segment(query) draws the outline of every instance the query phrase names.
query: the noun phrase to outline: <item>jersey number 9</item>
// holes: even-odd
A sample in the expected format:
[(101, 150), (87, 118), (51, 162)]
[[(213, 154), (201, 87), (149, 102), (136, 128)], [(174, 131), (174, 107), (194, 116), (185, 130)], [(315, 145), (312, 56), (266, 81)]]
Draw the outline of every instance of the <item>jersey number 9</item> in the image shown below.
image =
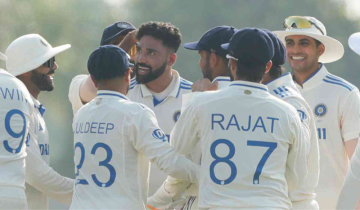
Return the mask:
[[(3, 143), (4, 146), (7, 151), (14, 154), (18, 153), (21, 151), (26, 133), (26, 120), (25, 116), (23, 112), (17, 109), (12, 109), (6, 114), (5, 119), (5, 128), (8, 134), (12, 137), (16, 139), (22, 138), (21, 139), (18, 147), (14, 148), (11, 147), (9, 143), (9, 140), (4, 140)], [(11, 126), (11, 120), (14, 115), (19, 115), (22, 119), (23, 123), (20, 124), (21, 130), (20, 132), (13, 131), (14, 127), (17, 128), (19, 124), (13, 124), (13, 126)]]

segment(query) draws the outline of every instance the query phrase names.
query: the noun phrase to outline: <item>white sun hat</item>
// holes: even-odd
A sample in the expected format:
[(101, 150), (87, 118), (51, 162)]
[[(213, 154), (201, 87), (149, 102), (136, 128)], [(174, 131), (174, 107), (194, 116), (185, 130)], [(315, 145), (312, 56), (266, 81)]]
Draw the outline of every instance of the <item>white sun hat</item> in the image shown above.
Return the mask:
[(349, 46), (353, 51), (359, 55), (360, 55), (360, 32), (358, 32), (353, 34), (349, 37), (348, 42)]
[(7, 58), (4, 54), (0, 52), (0, 60), (7, 60)]
[(6, 50), (5, 55), (7, 56), (6, 65), (7, 71), (13, 75), (17, 76), (33, 70), (39, 67), (51, 58), (64, 51), (70, 48), (71, 44), (67, 44), (53, 48), (44, 38), (37, 34), (29, 34), (20, 37), (15, 40), (10, 44)]
[(313, 38), (321, 42), (325, 47), (325, 52), (319, 57), (319, 62), (326, 63), (330, 63), (341, 59), (344, 53), (344, 48), (342, 44), (337, 40), (328, 36), (327, 35), (325, 26), (318, 20), (316, 18), (308, 16), (297, 16), (308, 19), (311, 24), (311, 28), (302, 28), (292, 27), (288, 28), (284, 31), (273, 31), (284, 44), (286, 46), (285, 37), (292, 35), (305, 35)]

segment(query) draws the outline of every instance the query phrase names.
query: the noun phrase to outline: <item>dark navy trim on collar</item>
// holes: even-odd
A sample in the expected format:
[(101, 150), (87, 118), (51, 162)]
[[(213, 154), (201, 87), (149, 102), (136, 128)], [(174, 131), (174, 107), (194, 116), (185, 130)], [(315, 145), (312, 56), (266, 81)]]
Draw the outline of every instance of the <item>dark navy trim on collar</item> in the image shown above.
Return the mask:
[(244, 84), (240, 84), (234, 83), (236, 84), (232, 84), (229, 86), (243, 86), (247, 87), (254, 88), (266, 91), (267, 92), (268, 92), (267, 89), (260, 87), (249, 85)]
[(305, 83), (318, 73), (323, 66), (323, 65), (324, 64), (320, 63), (320, 67), (307, 79), (302, 83), (304, 84)]
[(124, 97), (121, 95), (110, 93), (100, 93), (96, 95), (99, 96), (107, 96), (105, 95), (110, 96), (116, 96), (126, 100), (129, 100), (125, 97)]

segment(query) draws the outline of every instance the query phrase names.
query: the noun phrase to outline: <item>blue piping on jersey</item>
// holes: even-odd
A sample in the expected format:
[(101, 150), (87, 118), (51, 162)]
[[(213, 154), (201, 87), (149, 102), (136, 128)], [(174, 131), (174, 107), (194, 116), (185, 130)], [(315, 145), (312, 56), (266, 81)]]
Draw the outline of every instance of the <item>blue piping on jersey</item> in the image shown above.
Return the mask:
[(112, 96), (116, 96), (126, 100), (128, 100), (128, 99), (120, 95), (108, 93), (101, 93), (96, 96), (102, 96), (107, 95)]
[(228, 82), (232, 80), (229, 79), (216, 79), (212, 82), (219, 81), (227, 81)]
[(180, 81), (180, 85), (187, 86), (192, 86), (192, 84), (181, 82)]
[(190, 85), (192, 85), (192, 83), (191, 82), (181, 78), (180, 81), (183, 83)]
[(153, 95), (153, 99), (154, 107), (163, 102), (166, 98), (162, 100), (158, 101)]
[(323, 81), (329, 83), (342, 86), (346, 88), (350, 91), (352, 91), (352, 89), (346, 85), (342, 83), (338, 82), (331, 81), (324, 79), (323, 80)]
[(324, 64), (320, 63), (320, 67), (307, 79), (302, 83), (304, 84), (305, 83), (318, 73), (323, 66), (323, 65)]
[(267, 91), (267, 89), (260, 87), (252, 86), (252, 85), (238, 84), (232, 84), (229, 86), (244, 86), (253, 88), (260, 89), (266, 91)]
[(266, 83), (263, 84), (266, 85), (267, 85), (281, 78), (290, 74), (290, 72), (286, 73), (277, 78)]
[(353, 89), (353, 87), (352, 89), (351, 84), (344, 80), (339, 79), (332, 77), (334, 76), (328, 75), (325, 77), (331, 80), (336, 81), (345, 85), (351, 89), (352, 91)]
[(178, 98), (179, 94), (181, 89), (191, 90), (191, 87), (185, 87), (180, 85), (177, 93), (176, 98)]

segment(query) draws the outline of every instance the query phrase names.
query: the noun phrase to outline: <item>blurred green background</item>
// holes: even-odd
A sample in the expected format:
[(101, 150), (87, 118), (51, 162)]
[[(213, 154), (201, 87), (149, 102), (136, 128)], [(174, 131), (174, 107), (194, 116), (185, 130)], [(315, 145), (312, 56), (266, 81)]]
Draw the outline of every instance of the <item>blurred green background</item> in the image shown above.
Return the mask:
[[(345, 56), (337, 62), (326, 65), (330, 72), (344, 78), (355, 85), (360, 87), (360, 58), (348, 48), (347, 39), (351, 34), (360, 30), (360, 0), (300, 0), (296, 1), (288, 0), (150, 0), (0, 0), (0, 51), (4, 52), (9, 44), (16, 38), (25, 34), (34, 33), (41, 34), (51, 45), (56, 46), (68, 43), (72, 45), (71, 49), (57, 56), (56, 60), (59, 66), (54, 78), (56, 87), (53, 92), (43, 92), (40, 96), (40, 100), (47, 109), (45, 117), (50, 134), (51, 150), (51, 166), (61, 174), (70, 177), (74, 178), (72, 119), (72, 111), (68, 96), (69, 85), (72, 78), (77, 75), (87, 73), (87, 59), (93, 50), (99, 46), (102, 33), (105, 27), (118, 21), (128, 21), (138, 27), (143, 23), (151, 20), (158, 21), (171, 22), (180, 29), (184, 43), (198, 40), (207, 30), (220, 25), (229, 25), (237, 28), (250, 27), (266, 28), (270, 30), (282, 30), (282, 24), (285, 18), (292, 15), (302, 15), (313, 16), (323, 22), (326, 27), (328, 35), (340, 41), (345, 46)], [(198, 55), (196, 51), (189, 51), (180, 46), (177, 60), (174, 68), (178, 70), (181, 76), (191, 81), (197, 81), (202, 75), (198, 65)], [(54, 209), (67, 207), (51, 201), (50, 207)], [(5, 63), (0, 61), (0, 68), (5, 69)]]

